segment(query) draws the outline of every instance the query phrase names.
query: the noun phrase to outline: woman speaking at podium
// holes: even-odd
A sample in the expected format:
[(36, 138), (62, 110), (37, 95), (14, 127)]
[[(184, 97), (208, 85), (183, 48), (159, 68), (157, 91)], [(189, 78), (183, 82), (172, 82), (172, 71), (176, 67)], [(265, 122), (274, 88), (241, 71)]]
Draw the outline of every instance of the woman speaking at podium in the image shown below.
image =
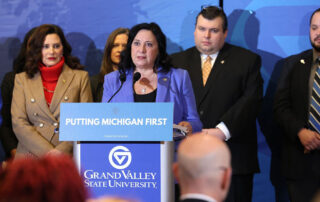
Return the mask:
[(195, 100), (192, 85), (187, 71), (170, 67), (170, 59), (166, 51), (166, 38), (158, 25), (154, 23), (143, 23), (135, 26), (130, 30), (126, 49), (121, 54), (121, 60), (119, 64), (119, 70), (106, 75), (104, 81), (104, 88), (102, 102), (174, 102), (174, 123), (188, 128), (188, 134), (202, 130), (202, 124), (197, 113)]
[(36, 156), (41, 156), (50, 153), (63, 153), (72, 154), (72, 142), (59, 142), (59, 129), (60, 103), (65, 102), (91, 102), (92, 98), (88, 73), (82, 70), (83, 66), (79, 62), (78, 58), (71, 56), (71, 48), (65, 37), (61, 28), (55, 25), (44, 24), (38, 27), (31, 36), (28, 41), (26, 55), (26, 61), (23, 73), (16, 74), (11, 109), (13, 130), (17, 137), (18, 143), (16, 157), (27, 155)]

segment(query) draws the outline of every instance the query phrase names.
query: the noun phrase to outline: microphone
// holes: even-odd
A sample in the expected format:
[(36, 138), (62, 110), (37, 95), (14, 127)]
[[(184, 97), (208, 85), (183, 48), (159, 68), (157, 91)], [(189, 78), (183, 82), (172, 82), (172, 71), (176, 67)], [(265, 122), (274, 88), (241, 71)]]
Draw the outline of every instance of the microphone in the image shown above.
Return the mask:
[(126, 76), (125, 73), (121, 73), (119, 77), (119, 78), (121, 82), (122, 85), (126, 80)]
[(135, 84), (135, 82), (139, 80), (141, 78), (141, 74), (139, 72), (135, 72), (133, 76), (133, 84)]
[(112, 100), (115, 95), (119, 92), (123, 85), (126, 80), (126, 74), (124, 73), (120, 73), (119, 79), (121, 82), (121, 84), (119, 88), (110, 98), (107, 102), (108, 103)]

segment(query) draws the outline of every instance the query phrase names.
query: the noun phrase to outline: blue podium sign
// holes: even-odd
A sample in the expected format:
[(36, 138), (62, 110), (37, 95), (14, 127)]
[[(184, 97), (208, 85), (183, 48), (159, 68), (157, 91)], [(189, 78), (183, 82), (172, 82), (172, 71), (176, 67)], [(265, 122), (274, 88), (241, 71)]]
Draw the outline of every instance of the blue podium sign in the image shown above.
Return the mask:
[(60, 118), (60, 141), (75, 141), (74, 146), (74, 155), (85, 184), (93, 198), (104, 196), (119, 196), (140, 201), (166, 202), (173, 201), (174, 184), (171, 169), (174, 154), (173, 131), (173, 103), (61, 103)]
[(61, 103), (60, 124), (60, 140), (63, 141), (172, 141), (173, 111), (173, 103)]
[(85, 185), (88, 189), (92, 198), (95, 198), (103, 196), (119, 196), (140, 201), (146, 201), (161, 202), (161, 171), (160, 146), (159, 142), (149, 143), (138, 143), (120, 142), (103, 144), (88, 142), (86, 143), (81, 143), (80, 147), (82, 152), (80, 157), (81, 165), (81, 174), (84, 180)]

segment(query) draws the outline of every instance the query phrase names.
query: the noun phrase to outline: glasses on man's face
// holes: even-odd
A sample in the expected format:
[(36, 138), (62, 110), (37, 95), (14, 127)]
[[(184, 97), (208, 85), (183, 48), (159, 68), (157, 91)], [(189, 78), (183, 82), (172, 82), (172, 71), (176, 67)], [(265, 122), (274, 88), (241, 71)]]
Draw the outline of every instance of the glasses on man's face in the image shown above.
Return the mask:
[(205, 9), (215, 8), (221, 10), (222, 10), (222, 8), (218, 6), (212, 5), (208, 4), (210, 5), (208, 5), (204, 4), (206, 5), (201, 5), (201, 10), (207, 10)]

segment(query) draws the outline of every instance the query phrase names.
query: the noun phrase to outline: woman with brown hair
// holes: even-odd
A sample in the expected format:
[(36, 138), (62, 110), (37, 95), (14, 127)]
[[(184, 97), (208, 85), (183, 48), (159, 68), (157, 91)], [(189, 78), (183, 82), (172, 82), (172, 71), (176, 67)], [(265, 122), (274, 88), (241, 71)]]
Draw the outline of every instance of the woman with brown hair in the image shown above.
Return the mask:
[(100, 71), (99, 74), (95, 75), (96, 76), (91, 77), (91, 84), (93, 99), (94, 102), (101, 102), (103, 90), (104, 76), (105, 75), (109, 73), (118, 69), (118, 65), (120, 61), (120, 54), (125, 48), (127, 43), (129, 31), (129, 29), (125, 28), (118, 28), (112, 32), (109, 36), (106, 43), (104, 50), (103, 58)]
[(72, 154), (72, 142), (59, 142), (59, 129), (60, 103), (65, 102), (91, 102), (92, 98), (88, 74), (80, 63), (78, 58), (71, 56), (71, 48), (69, 44), (66, 40), (62, 29), (55, 25), (45, 24), (38, 27), (34, 32), (29, 40), (27, 45), (26, 58), (27, 58), (23, 72), (16, 75), (15, 80), (11, 110), (13, 130), (15, 133), (19, 142), (17, 147), (16, 158), (22, 155), (41, 156), (50, 153), (61, 153)]

